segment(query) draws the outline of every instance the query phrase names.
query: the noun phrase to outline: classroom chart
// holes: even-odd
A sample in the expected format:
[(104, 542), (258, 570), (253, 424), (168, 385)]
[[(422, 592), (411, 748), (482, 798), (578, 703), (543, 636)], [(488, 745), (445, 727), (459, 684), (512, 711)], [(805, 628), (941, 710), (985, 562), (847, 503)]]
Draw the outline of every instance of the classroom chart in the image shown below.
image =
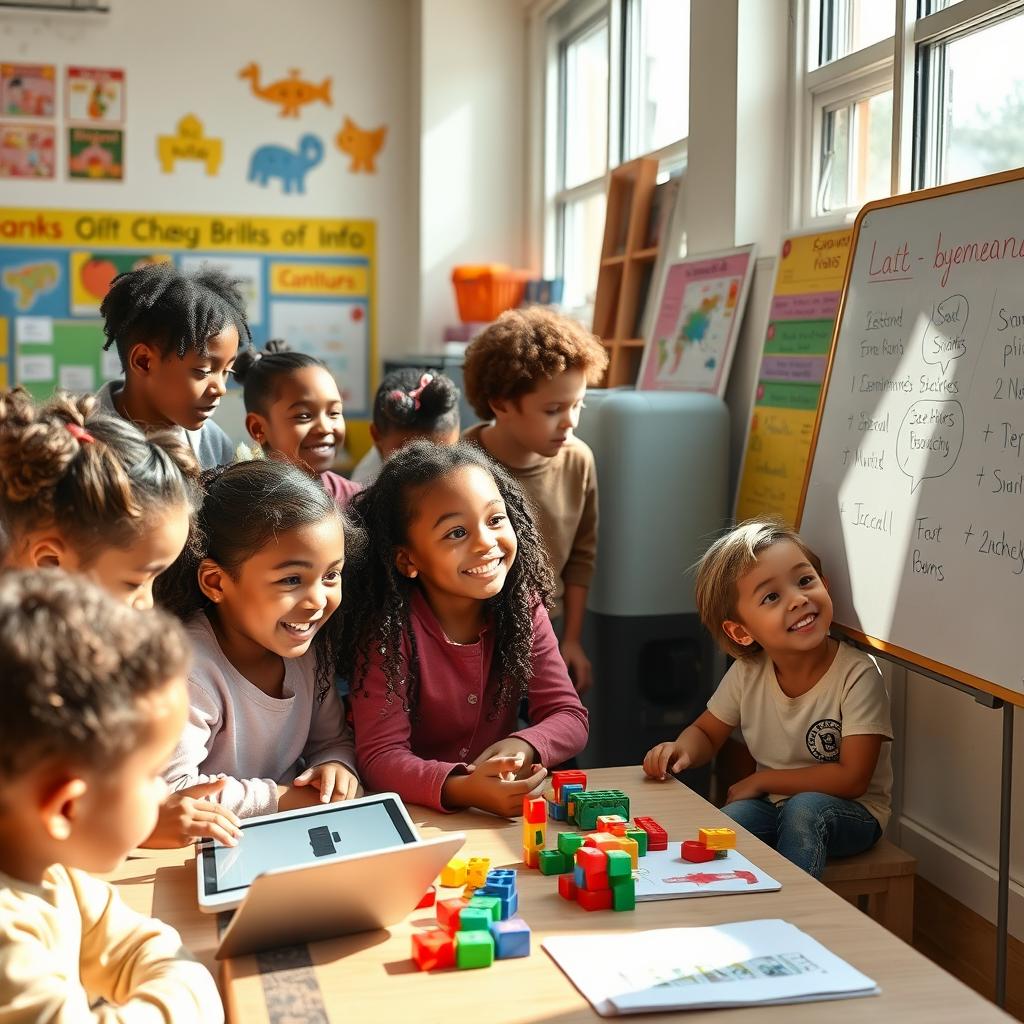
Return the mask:
[(188, 272), (207, 264), (219, 267), (240, 281), (255, 345), (283, 336), (293, 348), (322, 358), (338, 380), (348, 415), (365, 418), (370, 412), (372, 367), (375, 361), (375, 227), (374, 222), (332, 219), (0, 208), (0, 388), (22, 383), (35, 396), (43, 399), (59, 387), (85, 392), (122, 373), (116, 351), (104, 352), (99, 306), (114, 276), (150, 262), (172, 261)]
[(796, 519), (825, 371), (846, 270), (852, 231), (845, 229), (784, 238), (776, 263), (775, 282), (736, 499), (735, 518), (740, 521), (759, 516), (775, 515), (792, 524)]
[(1016, 172), (867, 205), (855, 226), (854, 248), (802, 506), (801, 533), (822, 558), (835, 606), (835, 622), (858, 637), (914, 663), (1021, 703), (1024, 698), (1024, 669), (1013, 641), (1024, 592), (1024, 292), (1020, 284), (1024, 258), (1024, 176)]

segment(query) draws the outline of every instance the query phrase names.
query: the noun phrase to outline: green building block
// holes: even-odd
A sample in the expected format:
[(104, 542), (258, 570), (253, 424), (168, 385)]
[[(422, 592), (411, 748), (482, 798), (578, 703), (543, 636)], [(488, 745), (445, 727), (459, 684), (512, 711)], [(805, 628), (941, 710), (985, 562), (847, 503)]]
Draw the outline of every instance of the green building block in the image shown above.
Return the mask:
[(607, 850), (607, 872), (610, 884), (614, 884), (616, 878), (632, 878), (632, 864), (630, 854), (622, 850)]
[(557, 840), (558, 850), (568, 858), (572, 859), (579, 848), (581, 848), (584, 842), (584, 836), (577, 833), (567, 832), (560, 832)]
[(542, 850), (538, 855), (538, 867), (543, 875), (554, 875), (567, 873), (571, 868), (569, 860), (564, 853), (558, 850)]
[(492, 919), (490, 910), (479, 906), (468, 905), (461, 910), (459, 917), (459, 931), (487, 931)]
[(648, 851), (648, 833), (642, 829), (636, 828), (626, 828), (626, 838), (630, 838), (636, 841), (638, 845), (638, 856), (642, 858), (646, 856)]
[(572, 795), (575, 808), (575, 822), (579, 828), (586, 830), (595, 830), (597, 817), (606, 814), (618, 814), (629, 820), (629, 797), (621, 790), (589, 790)]
[(612, 896), (612, 910), (617, 911), (632, 911), (636, 909), (635, 883), (631, 875), (627, 878), (620, 878), (610, 879)]
[(487, 967), (491, 966), (494, 960), (494, 940), (489, 930), (467, 930), (457, 932), (455, 939), (456, 967), (460, 969), (469, 969)]
[(501, 900), (496, 897), (479, 895), (475, 895), (470, 898), (469, 904), (469, 908), (477, 908), (485, 910), (490, 916), (490, 921), (497, 921), (501, 920)]

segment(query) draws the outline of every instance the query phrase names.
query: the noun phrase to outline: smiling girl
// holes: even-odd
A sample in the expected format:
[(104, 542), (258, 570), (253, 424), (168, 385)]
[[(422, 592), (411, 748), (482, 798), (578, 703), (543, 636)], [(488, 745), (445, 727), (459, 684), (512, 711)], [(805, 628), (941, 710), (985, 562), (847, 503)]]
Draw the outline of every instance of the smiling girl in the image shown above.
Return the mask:
[(334, 615), (340, 603), (345, 539), (343, 513), (314, 479), (287, 463), (269, 460), (241, 463), (205, 474), (206, 496), (198, 516), (197, 539), (162, 580), (157, 599), (184, 620), (195, 654), (189, 678), (190, 719), (165, 775), (173, 790), (226, 777), (218, 801), (241, 818), (313, 803), (352, 798), (358, 789), (352, 740), (331, 682), (336, 648)]
[[(529, 510), (519, 486), (475, 445), (447, 447), (417, 439), (390, 456), (375, 484), (354, 499), (353, 514), (368, 528), (367, 558), (346, 569), (347, 603), (341, 670), (352, 682), (352, 703), (360, 766), (368, 787), (397, 790), (409, 802), (445, 809), (473, 806), (508, 816), (520, 814), (523, 797), (539, 791), (550, 767), (578, 754), (588, 740), (587, 714), (572, 686), (544, 607), (554, 582)], [(523, 696), (529, 701), (531, 727), (518, 729), (516, 707)]]

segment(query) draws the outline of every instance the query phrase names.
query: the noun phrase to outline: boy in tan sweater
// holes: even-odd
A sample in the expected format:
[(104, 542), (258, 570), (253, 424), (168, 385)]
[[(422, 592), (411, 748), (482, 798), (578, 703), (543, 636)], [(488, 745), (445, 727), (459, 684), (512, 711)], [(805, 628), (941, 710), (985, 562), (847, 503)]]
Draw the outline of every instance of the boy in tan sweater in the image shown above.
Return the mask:
[(539, 307), (506, 312), (467, 347), (463, 382), (468, 400), (481, 419), (491, 421), (468, 428), (463, 437), (480, 445), (515, 477), (534, 503), (538, 526), (556, 578), (555, 606), (552, 619), (561, 619), (561, 652), (578, 691), (583, 694), (591, 686), (591, 666), (580, 642), (587, 595), (595, 565), (598, 515), (596, 470), (592, 450), (572, 433), (578, 425), (587, 386), (600, 382), (609, 359), (599, 340), (573, 320)]

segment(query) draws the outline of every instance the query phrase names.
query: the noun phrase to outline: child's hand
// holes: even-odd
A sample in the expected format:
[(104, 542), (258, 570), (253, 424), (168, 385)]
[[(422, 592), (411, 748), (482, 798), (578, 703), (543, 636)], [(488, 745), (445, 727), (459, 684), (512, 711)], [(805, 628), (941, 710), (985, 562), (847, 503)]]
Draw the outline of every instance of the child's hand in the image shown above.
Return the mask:
[(527, 741), (514, 737), (509, 737), (488, 746), (472, 763), (475, 767), (496, 757), (521, 759), (521, 767), (515, 772), (508, 772), (502, 781), (511, 781), (529, 776), (538, 757), (536, 750)]
[(592, 666), (581, 644), (576, 641), (563, 641), (560, 647), (560, 652), (569, 672), (570, 678), (577, 692), (581, 696), (591, 688), (593, 682), (592, 673)]
[(677, 741), (661, 743), (650, 750), (645, 757), (642, 768), (645, 774), (651, 778), (659, 780), (667, 779), (669, 770), (674, 773), (681, 771), (690, 766), (691, 760), (689, 753)]
[(445, 805), (452, 808), (461, 807), (476, 807), (506, 817), (515, 817), (521, 815), (523, 798), (539, 795), (547, 777), (547, 769), (539, 765), (533, 766), (532, 772), (523, 779), (513, 777), (525, 766), (521, 754), (514, 757), (493, 757), (481, 763), (468, 766), (468, 774), (451, 774), (442, 787), (442, 798)]
[(356, 798), (360, 780), (344, 764), (334, 761), (328, 761), (306, 770), (296, 777), (293, 783), (295, 787), (312, 786), (319, 790), (321, 803), (343, 801)]
[(726, 803), (747, 799), (754, 799), (764, 796), (765, 790), (758, 777), (759, 773), (755, 772), (730, 787), (727, 794)]
[(229, 810), (205, 798), (215, 795), (223, 788), (228, 779), (220, 778), (210, 782), (202, 783), (171, 793), (160, 809), (157, 823), (153, 832), (141, 846), (148, 848), (176, 848), (185, 846), (202, 837), (214, 838), (226, 846), (235, 846), (242, 834), (237, 816)]

